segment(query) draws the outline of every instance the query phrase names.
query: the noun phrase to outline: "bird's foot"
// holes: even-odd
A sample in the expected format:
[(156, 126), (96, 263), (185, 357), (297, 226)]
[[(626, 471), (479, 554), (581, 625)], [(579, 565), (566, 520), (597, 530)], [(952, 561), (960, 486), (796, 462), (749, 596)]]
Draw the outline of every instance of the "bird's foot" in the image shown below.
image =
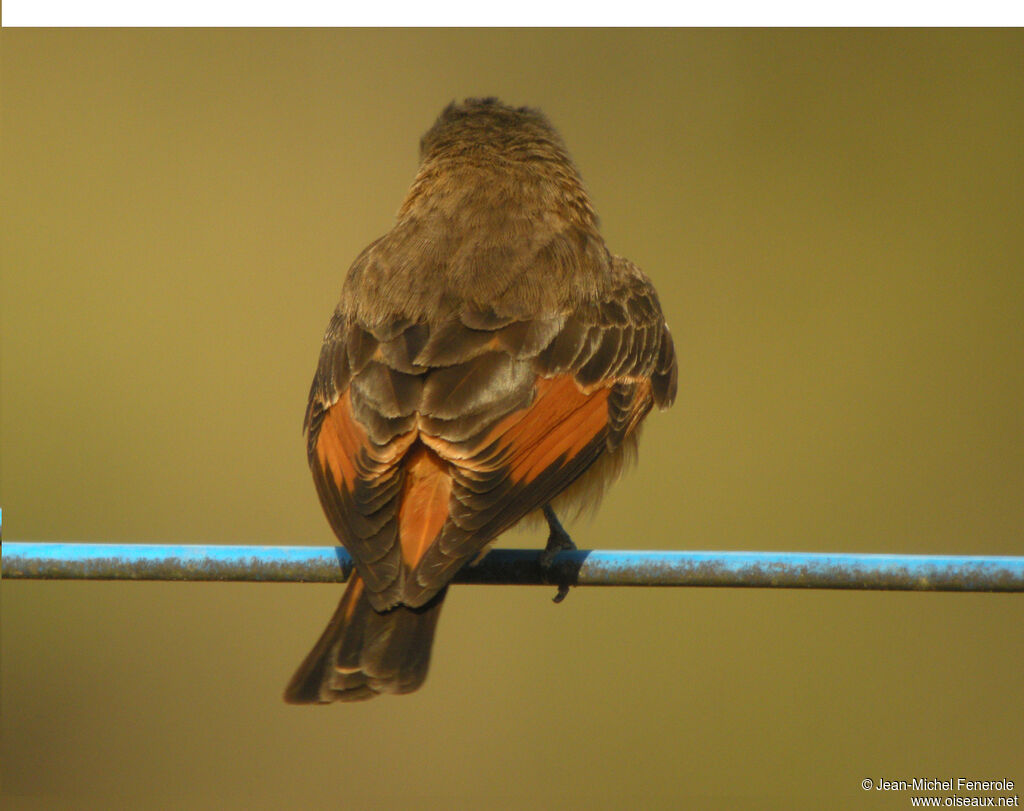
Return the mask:
[[(539, 564), (546, 574), (551, 568), (555, 557), (559, 552), (566, 550), (575, 550), (577, 547), (559, 521), (550, 505), (543, 506), (543, 512), (549, 526), (549, 534), (546, 546), (539, 556)], [(559, 583), (556, 595), (552, 600), (556, 603), (560, 603), (567, 595), (569, 591), (569, 585), (565, 583)]]

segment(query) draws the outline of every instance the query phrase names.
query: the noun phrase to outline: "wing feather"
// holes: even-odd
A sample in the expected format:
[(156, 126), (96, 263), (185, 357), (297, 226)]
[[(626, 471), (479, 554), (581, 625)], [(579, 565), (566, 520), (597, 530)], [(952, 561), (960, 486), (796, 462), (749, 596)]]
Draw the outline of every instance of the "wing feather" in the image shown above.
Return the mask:
[(611, 258), (611, 281), (602, 297), (533, 319), (517, 319), (481, 306), (467, 306), (437, 324), (400, 318), (366, 327), (337, 312), (329, 327), (307, 408), (310, 460), (322, 503), (335, 533), (353, 555), (373, 606), (379, 611), (397, 604), (423, 606), (446, 585), (457, 570), (506, 529), (591, 473), (608, 478), (620, 465), (594, 465), (601, 457), (618, 455), (652, 406), (669, 406), (676, 392), (676, 361), (672, 341), (653, 288), (642, 272), (627, 260)]

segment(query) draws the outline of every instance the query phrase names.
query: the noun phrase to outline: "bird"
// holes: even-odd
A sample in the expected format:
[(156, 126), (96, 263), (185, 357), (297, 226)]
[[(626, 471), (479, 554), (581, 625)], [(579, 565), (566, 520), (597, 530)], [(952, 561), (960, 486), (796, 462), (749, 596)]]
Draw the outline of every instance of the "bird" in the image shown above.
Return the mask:
[(364, 249), (349, 269), (322, 344), (304, 421), (308, 460), (321, 504), (332, 530), (353, 559), (354, 570), (334, 616), (287, 686), (284, 701), (295, 704), (344, 702), (415, 691), (426, 679), (438, 616), (449, 584), (460, 569), (477, 561), (499, 535), (528, 516), (544, 515), (550, 532), (539, 562), (549, 568), (558, 550), (576, 548), (555, 512), (592, 505), (635, 455), (640, 423), (654, 406), (667, 409), (677, 394), (677, 364), (673, 341), (652, 282), (634, 263), (609, 251), (600, 233), (597, 215), (561, 136), (541, 111), (487, 97), (450, 103), (420, 140), (420, 165), (391, 230)]

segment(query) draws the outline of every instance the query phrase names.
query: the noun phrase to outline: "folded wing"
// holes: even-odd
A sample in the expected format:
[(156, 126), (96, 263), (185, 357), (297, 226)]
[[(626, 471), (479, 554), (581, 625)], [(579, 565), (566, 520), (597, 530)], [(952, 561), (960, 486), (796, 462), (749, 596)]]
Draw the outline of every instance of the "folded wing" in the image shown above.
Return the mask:
[(508, 318), (484, 308), (464, 307), (439, 324), (411, 323), (400, 318), (369, 327), (336, 312), (324, 344), (306, 418), (310, 461), (320, 498), (335, 534), (352, 555), (374, 609), (424, 605), (495, 537), (566, 489), (604, 453), (617, 450), (654, 404), (665, 408), (676, 395), (676, 365), (673, 345), (652, 286), (640, 270), (617, 257), (612, 262), (612, 282), (601, 300), (575, 303), (565, 311), (530, 320)]

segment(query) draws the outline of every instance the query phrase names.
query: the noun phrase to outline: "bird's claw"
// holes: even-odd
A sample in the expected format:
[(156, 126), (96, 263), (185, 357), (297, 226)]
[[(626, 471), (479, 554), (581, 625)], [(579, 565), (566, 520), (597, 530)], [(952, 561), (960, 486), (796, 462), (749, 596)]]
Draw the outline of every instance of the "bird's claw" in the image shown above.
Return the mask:
[[(573, 550), (577, 548), (569, 535), (561, 525), (550, 506), (546, 505), (543, 509), (544, 514), (549, 526), (550, 531), (545, 549), (539, 554), (539, 565), (545, 573), (549, 572), (553, 564), (555, 556), (561, 551)], [(563, 582), (558, 584), (558, 590), (553, 600), (556, 604), (562, 602), (569, 593), (569, 585)]]

